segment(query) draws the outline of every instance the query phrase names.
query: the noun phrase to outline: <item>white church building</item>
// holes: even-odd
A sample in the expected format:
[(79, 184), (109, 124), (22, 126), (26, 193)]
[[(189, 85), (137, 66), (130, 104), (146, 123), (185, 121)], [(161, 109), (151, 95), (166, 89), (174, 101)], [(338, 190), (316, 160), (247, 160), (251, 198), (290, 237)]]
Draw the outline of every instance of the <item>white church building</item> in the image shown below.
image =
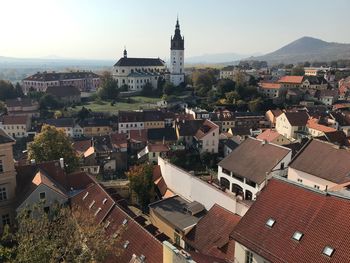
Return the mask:
[(151, 83), (152, 87), (156, 89), (159, 78), (163, 78), (169, 81), (176, 86), (184, 82), (184, 39), (180, 33), (180, 28), (178, 20), (177, 21), (175, 31), (175, 35), (171, 37), (170, 58), (170, 65), (169, 70), (166, 66), (165, 62), (159, 58), (128, 58), (126, 49), (124, 49), (123, 57), (119, 59), (117, 63), (113, 66), (112, 73), (118, 84), (118, 87), (126, 86), (129, 91), (141, 91), (147, 83)]

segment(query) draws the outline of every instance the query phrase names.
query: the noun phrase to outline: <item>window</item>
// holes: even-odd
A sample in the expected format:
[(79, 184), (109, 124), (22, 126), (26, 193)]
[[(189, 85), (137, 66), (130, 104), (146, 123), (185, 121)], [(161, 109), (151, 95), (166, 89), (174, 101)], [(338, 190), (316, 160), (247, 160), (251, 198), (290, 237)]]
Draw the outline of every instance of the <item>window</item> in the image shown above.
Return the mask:
[(325, 246), (322, 253), (323, 254), (329, 257), (330, 257), (332, 256), (334, 252), (334, 248), (333, 248), (329, 246)]
[(256, 183), (250, 180), (246, 179), (246, 184), (250, 186), (255, 188), (256, 187)]
[(0, 187), (0, 201), (4, 201), (7, 200), (7, 194), (6, 187)]
[(297, 182), (302, 183), (303, 181), (303, 180), (299, 178), (298, 177)]
[(314, 185), (314, 188), (319, 190), (320, 188), (320, 186), (316, 185)]
[(3, 163), (1, 159), (0, 161), (0, 173), (4, 172), (3, 171)]
[(251, 251), (247, 250), (246, 249), (245, 258), (245, 263), (253, 263), (253, 253)]
[(2, 224), (3, 226), (8, 225), (10, 225), (10, 218), (9, 214), (6, 214), (2, 215)]
[(275, 220), (271, 218), (269, 218), (266, 223), (266, 226), (270, 227), (271, 229), (275, 223)]
[(230, 175), (231, 174), (230, 171), (224, 168), (222, 168), (222, 172), (225, 174)]
[(42, 200), (46, 198), (46, 196), (45, 192), (41, 192), (40, 194), (39, 192), (39, 196), (40, 200)]
[(300, 241), (303, 236), (303, 233), (302, 233), (298, 231), (297, 231), (293, 234), (292, 238), (297, 241)]

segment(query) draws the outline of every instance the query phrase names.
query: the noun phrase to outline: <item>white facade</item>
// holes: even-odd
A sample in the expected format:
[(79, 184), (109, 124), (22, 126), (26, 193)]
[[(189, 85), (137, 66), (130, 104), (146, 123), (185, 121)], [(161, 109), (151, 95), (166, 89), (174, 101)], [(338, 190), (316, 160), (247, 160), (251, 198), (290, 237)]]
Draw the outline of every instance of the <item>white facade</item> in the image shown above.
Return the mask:
[(121, 133), (128, 133), (132, 130), (140, 130), (145, 129), (145, 125), (144, 122), (119, 122), (118, 125), (118, 132)]
[(335, 187), (337, 184), (333, 182), (324, 179), (305, 172), (292, 168), (288, 167), (288, 179), (313, 188), (321, 190), (325, 190), (327, 186), (328, 189)]

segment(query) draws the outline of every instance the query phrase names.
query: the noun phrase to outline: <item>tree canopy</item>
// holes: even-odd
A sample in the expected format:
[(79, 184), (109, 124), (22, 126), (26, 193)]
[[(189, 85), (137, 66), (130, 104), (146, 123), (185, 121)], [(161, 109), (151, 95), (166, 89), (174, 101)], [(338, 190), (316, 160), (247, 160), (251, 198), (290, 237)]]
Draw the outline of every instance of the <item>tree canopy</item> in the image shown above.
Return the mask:
[(66, 169), (70, 172), (75, 170), (78, 166), (78, 159), (75, 153), (70, 140), (65, 133), (61, 130), (59, 130), (52, 126), (44, 125), (40, 133), (36, 135), (33, 142), (29, 144), (28, 149), (28, 159), (34, 159), (38, 162), (58, 160), (63, 157), (67, 166)]
[(109, 255), (114, 252), (117, 257), (120, 252), (117, 248), (117, 243), (121, 241), (106, 235), (103, 225), (96, 223), (93, 217), (88, 217), (81, 213), (76, 213), (72, 214), (69, 208), (56, 203), (51, 206), (49, 211), (45, 211), (42, 204), (28, 208), (24, 208), (17, 216), (18, 228), (10, 243), (5, 244), (8, 253), (2, 256), (10, 262), (21, 262), (28, 263), (35, 262), (39, 263), (54, 262), (102, 262)]
[(143, 208), (141, 209), (146, 209), (148, 205), (151, 201), (154, 195), (153, 174), (153, 165), (144, 163), (146, 164), (142, 164), (132, 167), (127, 173), (128, 178), (130, 182), (130, 187), (132, 191), (134, 191), (137, 196), (139, 205)]
[(97, 93), (100, 98), (104, 100), (115, 100), (118, 98), (120, 91), (118, 88), (118, 84), (117, 82), (109, 72), (105, 72), (103, 75), (102, 79), (102, 83)]
[(20, 95), (18, 94), (17, 94), (16, 90), (13, 85), (9, 82), (4, 80), (0, 80), (0, 100), (4, 101), (8, 99), (12, 99), (17, 97)]

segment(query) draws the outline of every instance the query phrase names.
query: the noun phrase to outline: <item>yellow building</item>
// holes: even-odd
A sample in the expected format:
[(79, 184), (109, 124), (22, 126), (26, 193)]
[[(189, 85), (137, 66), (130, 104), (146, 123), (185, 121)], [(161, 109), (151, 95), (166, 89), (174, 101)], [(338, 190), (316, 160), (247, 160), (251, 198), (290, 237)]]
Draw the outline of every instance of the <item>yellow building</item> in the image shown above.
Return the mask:
[(15, 214), (13, 205), (15, 200), (16, 178), (16, 173), (14, 165), (13, 152), (12, 148), (15, 143), (14, 139), (8, 136), (4, 130), (0, 129), (0, 210), (1, 228), (6, 224), (10, 224), (14, 222)]
[(101, 136), (110, 134), (112, 132), (112, 128), (109, 121), (105, 119), (87, 119), (89, 120), (85, 120), (81, 125), (83, 129), (83, 135), (87, 137), (97, 136)]

